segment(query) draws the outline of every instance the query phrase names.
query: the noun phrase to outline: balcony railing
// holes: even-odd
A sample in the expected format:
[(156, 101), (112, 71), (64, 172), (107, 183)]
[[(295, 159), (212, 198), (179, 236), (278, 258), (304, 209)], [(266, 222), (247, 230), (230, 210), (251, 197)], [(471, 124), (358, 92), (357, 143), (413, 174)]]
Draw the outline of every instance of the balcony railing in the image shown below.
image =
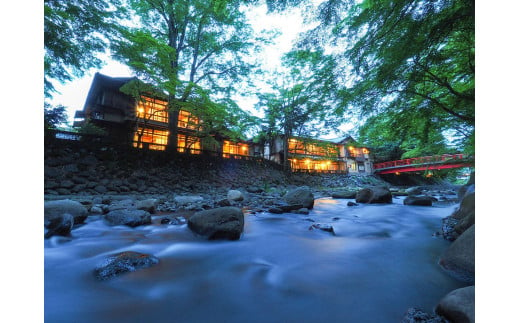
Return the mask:
[(404, 166), (415, 165), (427, 164), (442, 163), (452, 161), (462, 160), (466, 158), (465, 154), (446, 154), (442, 155), (439, 155), (410, 158), (401, 160), (391, 161), (379, 163), (373, 165), (374, 169), (378, 169), (398, 167)]

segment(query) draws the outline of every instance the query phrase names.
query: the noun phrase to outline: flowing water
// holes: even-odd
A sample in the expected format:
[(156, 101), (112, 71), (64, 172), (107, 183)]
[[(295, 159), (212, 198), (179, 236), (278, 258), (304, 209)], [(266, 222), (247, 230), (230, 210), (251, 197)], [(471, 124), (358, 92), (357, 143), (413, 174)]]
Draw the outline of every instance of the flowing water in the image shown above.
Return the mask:
[[(309, 215), (259, 213), (246, 215), (244, 233), (239, 241), (207, 241), (192, 234), (186, 225), (177, 226), (155, 224), (133, 228), (121, 226), (109, 227), (101, 220), (90, 217), (86, 224), (72, 231), (73, 240), (54, 237), (45, 241), (45, 304), (45, 322), (308, 322), (400, 322), (409, 307), (417, 307), (431, 312), (440, 299), (449, 292), (464, 285), (445, 273), (436, 262), (450, 242), (431, 235), (440, 228), (441, 219), (451, 214), (456, 205), (427, 207), (403, 206), (402, 200), (394, 199), (394, 204), (347, 207), (347, 200), (316, 199), (315, 207)], [(127, 250), (152, 254), (161, 259), (158, 265), (126, 274), (108, 281), (96, 281), (92, 271), (108, 255)], [(330, 224), (336, 233), (308, 229), (313, 223)]]

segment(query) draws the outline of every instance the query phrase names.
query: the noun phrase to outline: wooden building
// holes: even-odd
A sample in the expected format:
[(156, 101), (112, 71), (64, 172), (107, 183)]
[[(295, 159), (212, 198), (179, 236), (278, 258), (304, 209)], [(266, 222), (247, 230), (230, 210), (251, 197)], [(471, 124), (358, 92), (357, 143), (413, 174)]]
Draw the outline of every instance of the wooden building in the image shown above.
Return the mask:
[[(293, 172), (343, 173), (364, 174), (373, 174), (373, 165), (368, 148), (360, 146), (350, 135), (349, 137), (333, 140), (325, 140), (297, 137), (288, 138), (288, 154), (287, 158)], [(281, 136), (278, 136), (270, 146), (271, 150), (266, 155), (272, 160), (278, 163), (283, 163), (284, 142)]]
[[(89, 91), (83, 110), (76, 112), (74, 126), (81, 126), (84, 122), (89, 122), (105, 130), (112, 141), (127, 144), (137, 148), (156, 150), (166, 150), (170, 130), (168, 107), (168, 103), (165, 97), (157, 94), (142, 96), (138, 99), (124, 93), (120, 90), (123, 85), (137, 78), (116, 78), (96, 73)], [(253, 142), (243, 141), (233, 141), (228, 138), (220, 137), (216, 140), (206, 140), (200, 135), (200, 131), (203, 126), (203, 121), (188, 111), (180, 109), (177, 124), (177, 149), (178, 153), (199, 154), (205, 151), (218, 154), (225, 158), (241, 158), (253, 156), (260, 149), (253, 146)]]

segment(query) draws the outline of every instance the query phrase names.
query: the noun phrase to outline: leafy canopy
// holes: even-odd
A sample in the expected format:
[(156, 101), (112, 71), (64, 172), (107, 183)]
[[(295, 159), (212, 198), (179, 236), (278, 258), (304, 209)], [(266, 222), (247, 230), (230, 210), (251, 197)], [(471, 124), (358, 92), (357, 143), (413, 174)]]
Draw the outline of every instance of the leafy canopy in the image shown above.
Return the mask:
[(113, 32), (117, 17), (113, 8), (120, 5), (120, 0), (74, 0), (70, 1), (50, 0), (44, 0), (44, 46), (45, 50), (44, 63), (44, 76), (45, 96), (50, 97), (56, 92), (53, 81), (64, 82), (70, 81), (76, 77), (82, 77), (90, 68), (99, 67), (104, 63), (96, 54), (104, 53), (109, 39)]
[(460, 142), (461, 147), (470, 145), (474, 130), (475, 73), (474, 52), (474, 0), (437, 0), (427, 1), (405, 0), (366, 0), (362, 1), (346, 0), (326, 0), (320, 4), (316, 19), (321, 23), (304, 36), (298, 44), (303, 48), (324, 48), (334, 53), (338, 73), (345, 76), (345, 87), (338, 91), (346, 107), (350, 106), (358, 110), (363, 117), (371, 117), (372, 125), (377, 117), (378, 130), (387, 129), (387, 140), (398, 141), (407, 141), (399, 135), (418, 136), (417, 144), (421, 147), (432, 147), (443, 141), (442, 137), (449, 131), (454, 132), (462, 138)]

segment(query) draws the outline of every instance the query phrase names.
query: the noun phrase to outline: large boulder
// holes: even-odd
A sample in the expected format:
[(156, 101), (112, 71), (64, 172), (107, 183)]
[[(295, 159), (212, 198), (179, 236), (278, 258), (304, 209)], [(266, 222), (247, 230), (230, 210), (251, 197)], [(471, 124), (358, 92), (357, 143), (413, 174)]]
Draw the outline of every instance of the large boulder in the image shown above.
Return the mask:
[(433, 200), (431, 197), (422, 195), (424, 196), (410, 196), (406, 197), (403, 203), (404, 205), (423, 206), (432, 206), (433, 204)]
[(104, 216), (105, 221), (110, 225), (126, 225), (132, 227), (143, 225), (151, 224), (151, 216), (149, 212), (143, 210), (131, 209), (124, 209), (118, 210), (111, 211)]
[(452, 214), (452, 217), (459, 220), (464, 218), (468, 216), (473, 216), (474, 218), (475, 208), (475, 193), (473, 190), (473, 192), (466, 194), (463, 198), (458, 209)]
[(62, 218), (64, 214), (70, 214), (74, 220), (74, 224), (79, 224), (84, 222), (87, 217), (88, 213), (87, 209), (79, 202), (68, 199), (63, 200), (47, 201), (44, 204), (44, 222), (47, 227), (53, 219), (58, 218)]
[(453, 291), (448, 294), (440, 301), (435, 310), (436, 313), (445, 317), (452, 322), (462, 322), (475, 323), (475, 286), (467, 286), (469, 287), (460, 288)]
[(377, 203), (392, 203), (392, 195), (389, 189), (385, 187), (374, 187), (364, 188), (359, 191), (356, 196), (356, 202), (359, 203), (370, 203), (368, 204)]
[(95, 268), (94, 275), (98, 280), (106, 280), (111, 279), (125, 273), (132, 272), (143, 268), (147, 268), (158, 263), (159, 259), (152, 255), (130, 251), (127, 251), (108, 256), (104, 261)]
[(470, 173), (470, 177), (467, 183), (460, 188), (457, 193), (459, 201), (460, 200), (462, 200), (465, 195), (469, 192), (470, 192), (474, 191), (475, 185), (475, 172)]
[(47, 239), (55, 235), (64, 236), (69, 236), (71, 231), (74, 224), (74, 219), (72, 215), (68, 213), (65, 213), (60, 216), (54, 217), (45, 225), (46, 232), (45, 233), (44, 238)]
[(465, 282), (474, 283), (475, 275), (475, 225), (473, 225), (456, 239), (446, 250), (441, 257), (439, 263), (441, 266), (453, 276), (458, 279)]
[(234, 207), (221, 207), (197, 212), (190, 217), (188, 221), (188, 227), (194, 232), (204, 236), (211, 240), (218, 239), (237, 240), (239, 239), (244, 227), (244, 216), (241, 209)]
[(314, 204), (314, 196), (312, 192), (309, 187), (304, 186), (291, 190), (284, 195), (283, 199), (290, 205), (300, 205), (305, 208), (312, 209)]
[(452, 215), (445, 219), (443, 219), (443, 233), (444, 237), (451, 241), (454, 240), (464, 232), (470, 227), (475, 224), (475, 195), (474, 191), (465, 195), (460, 204), (458, 208)]

